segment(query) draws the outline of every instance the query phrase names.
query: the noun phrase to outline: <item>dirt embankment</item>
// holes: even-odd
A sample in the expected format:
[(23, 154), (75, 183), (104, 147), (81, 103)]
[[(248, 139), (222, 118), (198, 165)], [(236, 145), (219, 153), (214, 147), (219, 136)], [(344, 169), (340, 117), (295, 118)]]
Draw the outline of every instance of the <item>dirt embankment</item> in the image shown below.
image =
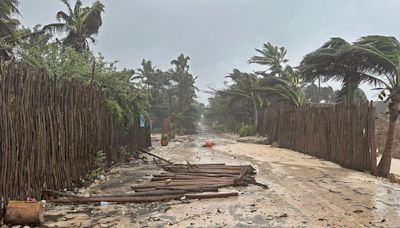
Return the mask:
[[(383, 151), (385, 146), (387, 135), (389, 120), (387, 115), (383, 116), (384, 115), (380, 115), (376, 120), (376, 143), (378, 151), (378, 154), (382, 154)], [(400, 158), (400, 123), (398, 123), (396, 127), (395, 138), (393, 154), (394, 159), (395, 158)]]

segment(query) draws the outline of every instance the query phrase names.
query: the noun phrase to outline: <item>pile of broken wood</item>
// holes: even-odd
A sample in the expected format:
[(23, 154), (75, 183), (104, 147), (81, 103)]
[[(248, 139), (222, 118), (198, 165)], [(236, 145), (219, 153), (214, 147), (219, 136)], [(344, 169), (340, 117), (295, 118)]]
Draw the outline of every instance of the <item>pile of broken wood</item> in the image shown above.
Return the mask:
[[(245, 186), (252, 184), (265, 188), (269, 186), (257, 182), (253, 176), (256, 174), (255, 169), (250, 165), (227, 165), (222, 163), (216, 164), (173, 164), (167, 160), (168, 164), (161, 167), (167, 171), (158, 175), (154, 175), (150, 182), (130, 186), (135, 193), (120, 195), (102, 195), (86, 197), (81, 197), (71, 196), (64, 198), (53, 199), (47, 201), (57, 203), (84, 203), (107, 202), (127, 202), (138, 203), (160, 201), (170, 200), (189, 199), (219, 198), (224, 197), (237, 196), (239, 192), (219, 192), (219, 189), (232, 186)], [(53, 194), (57, 194), (57, 192), (47, 190), (47, 193)]]

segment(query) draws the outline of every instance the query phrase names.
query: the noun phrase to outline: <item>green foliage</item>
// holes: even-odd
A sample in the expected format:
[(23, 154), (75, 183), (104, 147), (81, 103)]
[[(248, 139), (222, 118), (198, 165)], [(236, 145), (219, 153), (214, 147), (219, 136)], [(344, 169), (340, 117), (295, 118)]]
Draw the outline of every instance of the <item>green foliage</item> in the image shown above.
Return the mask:
[[(94, 56), (89, 52), (78, 52), (74, 49), (70, 47), (65, 47), (61, 44), (57, 43), (52, 43), (44, 45), (29, 45), (18, 47), (17, 52), (21, 59), (21, 61), (47, 70), (50, 75), (58, 79), (71, 80), (78, 80), (86, 84), (91, 84), (104, 92), (107, 100), (107, 106), (112, 113), (114, 120), (122, 126), (129, 128), (133, 125), (136, 118), (140, 113), (146, 113), (145, 110), (147, 102), (147, 97), (142, 87), (131, 82), (132, 71), (126, 70), (118, 71), (115, 66), (115, 62), (106, 62), (103, 56)], [(95, 62), (94, 74), (93, 73), (93, 62)]]
[[(230, 79), (232, 83), (226, 83), (226, 88), (214, 92), (214, 96), (209, 101), (209, 105), (206, 116), (210, 125), (220, 124), (224, 124), (227, 130), (238, 130), (234, 123), (248, 123), (252, 122), (254, 126), (258, 126), (258, 113), (265, 107), (272, 103), (283, 102), (290, 102), (297, 106), (303, 105), (305, 98), (304, 92), (299, 82), (298, 73), (288, 65), (282, 65), (289, 61), (285, 58), (286, 52), (285, 48), (273, 46), (269, 43), (264, 45), (262, 50), (255, 49), (262, 56), (254, 56), (248, 62), (264, 65), (269, 68), (265, 71), (250, 73), (244, 73), (235, 68), (226, 78)], [(217, 117), (222, 115), (222, 118)]]
[(256, 127), (253, 125), (247, 124), (245, 125), (244, 125), (240, 128), (239, 133), (240, 137), (252, 136), (256, 135)]
[(56, 15), (57, 23), (50, 24), (43, 27), (43, 32), (60, 33), (65, 33), (68, 35), (62, 39), (64, 45), (73, 47), (76, 51), (80, 52), (89, 51), (89, 44), (88, 39), (94, 43), (95, 39), (92, 37), (98, 33), (100, 28), (102, 24), (102, 20), (101, 15), (104, 11), (104, 5), (99, 1), (95, 1), (91, 7), (83, 7), (81, 0), (77, 0), (73, 9), (67, 0), (61, 0), (67, 8), (67, 12), (59, 11)]
[(129, 157), (133, 154), (132, 153), (128, 151), (126, 146), (123, 146), (119, 148), (118, 152), (120, 161), (127, 162), (129, 161)]
[(94, 158), (93, 165), (93, 169), (87, 174), (85, 179), (90, 181), (94, 181), (96, 179), (101, 175), (103, 175), (105, 174), (106, 156), (103, 150), (97, 152)]
[(149, 113), (153, 122), (153, 128), (163, 128), (163, 118), (167, 116), (172, 117), (172, 121), (174, 133), (181, 134), (194, 133), (196, 128), (195, 123), (200, 117), (200, 116), (205, 106), (196, 101), (195, 102), (197, 88), (195, 86), (195, 82), (197, 78), (192, 75), (189, 71), (189, 57), (182, 54), (176, 59), (171, 61), (172, 68), (166, 71), (163, 71), (155, 67), (150, 60), (143, 60), (140, 68), (136, 70), (136, 74), (133, 78), (143, 84), (146, 90), (149, 103)]
[(360, 97), (356, 95), (359, 85), (366, 82), (376, 85), (381, 83), (381, 80), (374, 76), (375, 66), (377, 65), (371, 65), (369, 70), (365, 70), (360, 66), (365, 64), (366, 58), (355, 57), (357, 49), (360, 52), (366, 52), (366, 46), (362, 47), (356, 42), (352, 44), (341, 38), (337, 38), (332, 38), (318, 49), (306, 55), (303, 59), (299, 67), (302, 78), (307, 82), (312, 82), (319, 80), (323, 82), (327, 82), (331, 80), (336, 80), (342, 83), (342, 89), (337, 94), (337, 101), (340, 102), (344, 101), (351, 102), (359, 101)]

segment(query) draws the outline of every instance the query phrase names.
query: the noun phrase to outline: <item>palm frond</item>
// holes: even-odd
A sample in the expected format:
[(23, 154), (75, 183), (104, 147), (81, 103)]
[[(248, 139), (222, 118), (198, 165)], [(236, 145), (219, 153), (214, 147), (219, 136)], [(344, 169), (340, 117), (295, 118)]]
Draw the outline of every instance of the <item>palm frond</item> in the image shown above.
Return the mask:
[(92, 7), (90, 7), (88, 11), (83, 15), (82, 20), (83, 25), (85, 34), (89, 35), (96, 34), (97, 34), (102, 24), (102, 20), (101, 15), (104, 11), (105, 6), (99, 1), (97, 1), (93, 3)]
[(67, 30), (67, 25), (63, 23), (53, 23), (51, 24), (45, 25), (42, 29), (43, 32), (60, 33), (68, 31)]

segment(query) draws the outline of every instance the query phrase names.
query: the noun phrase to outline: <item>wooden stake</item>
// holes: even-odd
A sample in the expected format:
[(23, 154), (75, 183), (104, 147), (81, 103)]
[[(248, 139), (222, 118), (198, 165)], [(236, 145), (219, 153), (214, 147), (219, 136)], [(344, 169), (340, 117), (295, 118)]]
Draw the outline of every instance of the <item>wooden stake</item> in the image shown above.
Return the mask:
[(170, 164), (174, 164), (173, 163), (165, 159), (158, 156), (147, 151), (143, 149), (140, 149), (140, 151), (149, 155), (157, 158)]

